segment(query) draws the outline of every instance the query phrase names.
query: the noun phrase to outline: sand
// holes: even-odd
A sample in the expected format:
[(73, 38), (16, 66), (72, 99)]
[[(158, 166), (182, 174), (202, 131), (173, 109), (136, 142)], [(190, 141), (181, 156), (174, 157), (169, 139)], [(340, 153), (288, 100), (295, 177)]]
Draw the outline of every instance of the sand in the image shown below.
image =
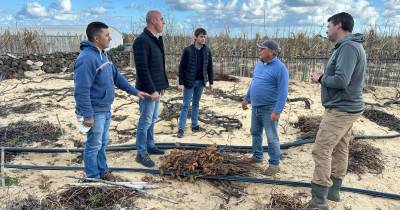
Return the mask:
[[(30, 102), (37, 102), (63, 105), (66, 109), (49, 108), (43, 105), (40, 110), (25, 114), (10, 114), (0, 120), (1, 127), (22, 119), (31, 121), (38, 120), (47, 120), (57, 125), (57, 114), (65, 133), (57, 141), (47, 146), (52, 148), (56, 144), (63, 147), (74, 147), (74, 141), (84, 142), (84, 136), (78, 132), (75, 125), (74, 100), (72, 94), (57, 102), (62, 96), (33, 97), (41, 93), (25, 93), (28, 88), (35, 89), (39, 88), (56, 89), (73, 87), (73, 81), (53, 78), (36, 83), (31, 81), (40, 81), (46, 78), (68, 76), (60, 74), (45, 74), (29, 79), (14, 79), (2, 81), (0, 85), (0, 102), (6, 105), (15, 106)], [(201, 180), (190, 182), (171, 180), (171, 183), (162, 184), (163, 188), (149, 191), (178, 201), (179, 205), (148, 198), (139, 198), (135, 203), (138, 209), (241, 209), (259, 209), (261, 204), (268, 203), (271, 190), (275, 189), (290, 194), (303, 192), (309, 195), (309, 189), (256, 184), (245, 184), (245, 189), (248, 194), (239, 199), (232, 198), (228, 203), (218, 196), (221, 192), (207, 181)], [(250, 128), (250, 110), (242, 111), (240, 103), (228, 99), (216, 98), (211, 95), (204, 94), (200, 105), (202, 109), (208, 109), (217, 113), (236, 117), (242, 121), (243, 127), (232, 132), (225, 132), (220, 135), (208, 135), (203, 132), (194, 134), (187, 127), (184, 139), (178, 139), (175, 134), (177, 130), (177, 120), (157, 122), (156, 129), (156, 142), (177, 142), (238, 145), (251, 145)], [(385, 169), (381, 175), (368, 174), (360, 175), (348, 174), (344, 182), (344, 186), (388, 192), (400, 194), (400, 185), (399, 181), (400, 169), (400, 149), (398, 145), (400, 138), (383, 140), (368, 140), (372, 145), (381, 149), (384, 155)], [(22, 197), (31, 194), (42, 197), (50, 192), (58, 192), (63, 185), (76, 182), (63, 176), (68, 175), (83, 175), (81, 171), (76, 172), (52, 171), (39, 171), (6, 169), (7, 175), (20, 177), (21, 185), (0, 189), (0, 202), (3, 208), (7, 201), (6, 197)], [(324, 112), (320, 100), (320, 92), (319, 85), (296, 81), (290, 81), (289, 98), (306, 97), (312, 100), (311, 109), (305, 109), (302, 102), (288, 103), (281, 117), (280, 126), (280, 135), (281, 143), (291, 142), (300, 134), (299, 130), (293, 127), (291, 123), (296, 122), (299, 116), (304, 115), (309, 116), (320, 115)], [(281, 173), (275, 178), (284, 180), (301, 181), (310, 181), (314, 166), (311, 155), (312, 144), (282, 151)], [(331, 209), (350, 209), (354, 210), (381, 209), (400, 209), (400, 201), (391, 200), (351, 193), (342, 193), (342, 203), (329, 202)], [(81, 166), (71, 160), (76, 158), (79, 154), (44, 154), (24, 153), (15, 157), (11, 164), (58, 165)], [(118, 122), (114, 120), (111, 124), (110, 129), (133, 129), (138, 119), (138, 103), (131, 103), (112, 113), (116, 116), (128, 116), (125, 120)], [(353, 129), (356, 134), (381, 135), (395, 133), (387, 128), (381, 127), (362, 116), (355, 124)], [(136, 150), (127, 152), (108, 153), (109, 165), (113, 167), (142, 167), (134, 161)], [(383, 103), (382, 98), (394, 98), (397, 89), (388, 87), (375, 87), (376, 91), (364, 93), (365, 101), (372, 103)], [(132, 144), (136, 142), (134, 136), (119, 136), (115, 131), (111, 131), (110, 144)], [(138, 99), (118, 90), (117, 94), (124, 96), (115, 99), (112, 110), (121, 105)], [(116, 173), (133, 181), (138, 181), (146, 174), (136, 173)], [(230, 82), (216, 81), (214, 87), (226, 90), (231, 90), (235, 83)], [(238, 85), (240, 93), (244, 94), (250, 81), (250, 78), (242, 78)], [(382, 110), (400, 117), (400, 110), (398, 105), (392, 105)], [(163, 96), (162, 100), (183, 95), (178, 90), (170, 90)], [(216, 127), (199, 123), (206, 129), (222, 129)], [(39, 143), (35, 143), (25, 146), (34, 147), (46, 147)], [(151, 156), (158, 166), (160, 161), (158, 156)], [(176, 85), (176, 81), (171, 80), (171, 85)], [(265, 167), (267, 163), (262, 163), (259, 167)], [(190, 128), (190, 118), (186, 125)], [(43, 183), (48, 183), (48, 187), (43, 187)], [(264, 136), (264, 145), (266, 140)]]

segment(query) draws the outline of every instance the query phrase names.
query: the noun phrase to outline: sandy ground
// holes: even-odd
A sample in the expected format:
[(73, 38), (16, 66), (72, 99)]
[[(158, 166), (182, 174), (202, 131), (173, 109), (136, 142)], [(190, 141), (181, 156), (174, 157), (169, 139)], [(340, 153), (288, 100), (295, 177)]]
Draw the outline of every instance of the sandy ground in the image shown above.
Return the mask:
[[(140, 198), (135, 202), (138, 209), (244, 209), (259, 209), (261, 204), (265, 204), (269, 202), (271, 190), (275, 189), (289, 194), (301, 192), (309, 193), (309, 189), (255, 184), (245, 184), (247, 195), (239, 199), (232, 198), (228, 204), (217, 195), (221, 192), (207, 181), (199, 180), (193, 183), (172, 180), (170, 184), (165, 182), (163, 188), (149, 191), (176, 200), (180, 204), (172, 204), (154, 199)], [(47, 120), (57, 125), (57, 114), (65, 133), (58, 141), (46, 147), (52, 147), (56, 144), (63, 147), (74, 147), (74, 140), (84, 142), (84, 136), (78, 132), (75, 126), (74, 103), (73, 96), (68, 96), (59, 102), (60, 96), (36, 97), (37, 92), (25, 93), (28, 88), (36, 89), (40, 88), (55, 89), (68, 88), (73, 86), (73, 80), (49, 79), (39, 83), (32, 83), (50, 77), (59, 77), (68, 75), (53, 75), (47, 74), (37, 76), (29, 80), (8, 80), (0, 82), (0, 90), (11, 89), (0, 96), (0, 102), (12, 106), (29, 102), (36, 102), (58, 104), (68, 109), (61, 109), (49, 108), (43, 105), (40, 110), (27, 114), (11, 114), (0, 120), (1, 127), (20, 120)], [(202, 95), (201, 108), (209, 109), (218, 113), (236, 117), (242, 121), (243, 127), (235, 131), (212, 136), (204, 133), (192, 134), (188, 128), (183, 139), (178, 139), (175, 134), (177, 130), (177, 121), (160, 121), (155, 128), (157, 142), (167, 142), (212, 143), (234, 145), (251, 145), (250, 128), (250, 110), (243, 111), (239, 103), (229, 99), (215, 98), (210, 95)], [(384, 155), (385, 169), (381, 175), (365, 174), (360, 176), (353, 174), (349, 174), (344, 181), (345, 186), (395, 193), (400, 194), (400, 154), (397, 139), (383, 140), (369, 140), (371, 144), (381, 149)], [(6, 202), (6, 197), (23, 196), (30, 194), (42, 196), (54, 191), (58, 191), (61, 187), (75, 181), (64, 177), (66, 175), (82, 175), (82, 172), (44, 171), (18, 170), (6, 169), (7, 175), (20, 177), (21, 185), (0, 189), (0, 201), (3, 206)], [(301, 133), (290, 124), (296, 122), (299, 116), (304, 115), (311, 116), (320, 115), (324, 112), (320, 102), (320, 93), (318, 85), (303, 82), (291, 81), (289, 97), (306, 97), (312, 100), (311, 109), (307, 110), (302, 102), (289, 103), (281, 116), (280, 131), (281, 143), (293, 141)], [(311, 181), (313, 169), (313, 163), (311, 155), (311, 144), (282, 151), (281, 173), (276, 177), (283, 180), (304, 181)], [(400, 201), (389, 200), (351, 193), (342, 193), (342, 203), (328, 203), (332, 209), (360, 210), (375, 209), (400, 209)], [(57, 165), (80, 165), (71, 161), (79, 154), (41, 154), (28, 153), (18, 155), (11, 163), (16, 164)], [(124, 121), (120, 122), (113, 121), (110, 128), (126, 129), (133, 128), (138, 118), (138, 103), (133, 103), (122, 107), (119, 111), (112, 111), (115, 116), (128, 116)], [(108, 153), (109, 165), (115, 167), (142, 167), (134, 161), (136, 151)], [(367, 134), (376, 135), (394, 133), (387, 128), (381, 127), (363, 117), (354, 124), (354, 132), (358, 134)], [(365, 94), (365, 101), (373, 103), (383, 103), (380, 99), (385, 97), (392, 98), (396, 95), (396, 88), (376, 87), (376, 91)], [(110, 144), (135, 144), (133, 136), (127, 139), (117, 135), (115, 131), (111, 131)], [(121, 105), (133, 101), (138, 101), (136, 97), (130, 96), (120, 91), (116, 92), (124, 97), (116, 98), (112, 110)], [(133, 181), (138, 181), (146, 174), (134, 173), (117, 173)], [(242, 77), (239, 83), (239, 92), (244, 94), (251, 79)], [(235, 84), (231, 82), (216, 82), (215, 87), (225, 90), (231, 90)], [(398, 104), (385, 108), (385, 111), (400, 117), (400, 110)], [(167, 92), (162, 100), (183, 95), (175, 89)], [(221, 129), (216, 127), (207, 125), (199, 124), (206, 129)], [(25, 146), (44, 147), (39, 142)], [(43, 183), (48, 183), (49, 187), (41, 190)], [(159, 161), (158, 157), (152, 156), (158, 165)], [(176, 81), (171, 81), (171, 85), (176, 85)], [(188, 120), (187, 127), (191, 126)], [(264, 167), (265, 163), (259, 166)]]

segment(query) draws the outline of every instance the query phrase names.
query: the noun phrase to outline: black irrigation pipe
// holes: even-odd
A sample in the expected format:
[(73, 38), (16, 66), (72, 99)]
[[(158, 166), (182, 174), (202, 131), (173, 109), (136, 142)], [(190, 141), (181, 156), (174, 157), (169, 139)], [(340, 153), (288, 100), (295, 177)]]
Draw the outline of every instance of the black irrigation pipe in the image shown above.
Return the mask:
[(368, 135), (358, 136), (354, 136), (354, 139), (381, 139), (393, 138), (400, 137), (400, 133), (395, 133), (397, 134), (383, 135)]
[[(266, 184), (279, 185), (284, 185), (292, 187), (311, 187), (311, 183), (298, 181), (278, 180), (264, 178), (260, 178), (244, 176), (223, 176), (205, 175), (205, 176), (187, 173), (183, 173), (179, 176), (186, 177), (191, 177), (191, 176), (207, 180), (233, 181), (252, 183)], [(80, 166), (47, 166), (25, 165), (19, 165), (5, 164), (4, 167), (6, 168), (19, 169), (42, 170), (52, 170), (75, 171), (80, 171), (84, 168)], [(341, 190), (343, 191), (366, 195), (383, 198), (395, 200), (400, 200), (400, 195), (391, 193), (375, 191), (371, 190), (361, 189), (349, 187), (342, 187)], [(110, 168), (110, 171), (119, 172), (125, 172), (146, 173), (164, 175), (171, 175), (173, 171), (162, 171), (157, 169), (135, 168), (128, 168), (116, 167), (114, 168)]]
[[(4, 151), (17, 153), (24, 152), (47, 153), (79, 153), (83, 152), (84, 148), (36, 148), (14, 147), (4, 147)], [(205, 144), (183, 143), (158, 143), (155, 145), (161, 149), (175, 149), (196, 150), (203, 149), (213, 145), (211, 144)], [(216, 145), (219, 150), (224, 151), (234, 152), (241, 153), (249, 153), (253, 150), (251, 146), (243, 146), (221, 145)], [(297, 140), (292, 142), (281, 144), (280, 147), (282, 149), (286, 149), (312, 143), (314, 142), (314, 139), (307, 139), (303, 140)], [(107, 151), (119, 152), (132, 150), (136, 150), (136, 144), (126, 144), (124, 145), (116, 145), (107, 147)], [(371, 136), (367, 135), (363, 136), (354, 136), (354, 139), (384, 139), (400, 137), (400, 133), (395, 134), (380, 136)], [(268, 150), (268, 146), (263, 146), (263, 150), (266, 151)]]
[[(4, 147), (4, 151), (17, 153), (24, 152), (47, 153), (78, 153), (83, 152), (84, 148), (36, 148), (14, 147)], [(157, 143), (156, 146), (160, 149), (175, 149), (196, 150), (203, 149), (213, 145), (211, 144), (204, 144), (182, 143)], [(217, 148), (222, 151), (236, 152), (241, 153), (246, 153), (251, 152), (251, 146), (237, 146), (221, 145), (217, 145)], [(136, 144), (127, 144), (125, 145), (111, 146), (107, 147), (107, 151), (121, 152), (122, 151), (136, 150)], [(281, 144), (281, 149), (287, 149), (291, 147), (301, 146), (302, 145), (312, 143), (315, 141), (311, 139), (309, 140), (298, 140), (289, 143)], [(264, 151), (267, 151), (268, 146), (263, 146)]]

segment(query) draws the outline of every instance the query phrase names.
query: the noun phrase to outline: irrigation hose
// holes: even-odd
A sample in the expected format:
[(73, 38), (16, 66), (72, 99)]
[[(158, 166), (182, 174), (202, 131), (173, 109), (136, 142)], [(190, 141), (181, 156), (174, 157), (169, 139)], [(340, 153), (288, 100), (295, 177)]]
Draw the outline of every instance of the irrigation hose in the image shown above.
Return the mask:
[[(5, 152), (12, 152), (17, 153), (24, 152), (47, 153), (80, 153), (85, 150), (82, 148), (37, 148), (15, 147), (4, 147)], [(203, 149), (214, 145), (210, 144), (203, 144), (181, 143), (157, 143), (156, 146), (160, 149), (166, 150), (167, 149), (175, 149), (196, 150)], [(252, 146), (238, 146), (220, 145), (216, 145), (220, 151), (225, 151), (243, 153), (247, 153), (252, 151)], [(109, 153), (110, 151), (117, 152), (133, 150), (136, 150), (136, 144), (128, 144), (126, 145), (110, 146), (106, 149)], [(282, 149), (287, 149), (291, 147), (301, 146), (302, 145), (312, 143), (315, 141), (313, 140), (298, 140), (289, 143), (281, 144), (280, 147)], [(263, 146), (263, 150), (266, 151), (268, 150), (268, 146)]]
[[(24, 152), (47, 153), (79, 153), (83, 152), (84, 148), (37, 148), (15, 147), (4, 147), (5, 152), (12, 152), (17, 153)], [(161, 149), (167, 150), (168, 149), (175, 149), (196, 150), (203, 149), (213, 145), (211, 144), (205, 144), (183, 143), (156, 143), (156, 146)], [(252, 146), (244, 146), (222, 145), (216, 145), (217, 149), (221, 151), (225, 151), (241, 153), (248, 153), (252, 152)], [(314, 139), (300, 139), (292, 142), (281, 144), (280, 147), (282, 149), (288, 149), (292, 147), (296, 147), (315, 142)], [(136, 150), (136, 144), (126, 144), (124, 145), (111, 145), (107, 147), (107, 151), (112, 152), (119, 152), (132, 150)], [(384, 139), (395, 138), (400, 137), (400, 133), (395, 134), (386, 135), (378, 136), (367, 135), (359, 136), (354, 136), (354, 139), (358, 140), (365, 139)], [(263, 146), (263, 151), (268, 151), (268, 146)]]
[[(249, 183), (267, 184), (276, 185), (283, 185), (293, 187), (311, 187), (311, 183), (298, 181), (278, 180), (264, 178), (260, 178), (244, 176), (216, 176), (212, 175), (200, 176), (192, 174), (186, 173), (182, 173), (180, 176), (184, 177), (195, 176), (195, 177), (207, 180), (233, 181)], [(74, 171), (80, 171), (84, 168), (80, 166), (47, 166), (25, 165), (21, 165), (5, 164), (4, 167), (6, 168), (19, 169), (42, 170), (51, 170)], [(341, 191), (349, 192), (377, 197), (395, 200), (400, 200), (400, 195), (398, 194), (363, 189), (348, 187), (342, 187)], [(119, 172), (125, 172), (144, 173), (170, 175), (173, 173), (170, 171), (162, 171), (157, 169), (135, 168), (128, 168), (117, 167), (113, 168), (110, 168), (110, 171)]]

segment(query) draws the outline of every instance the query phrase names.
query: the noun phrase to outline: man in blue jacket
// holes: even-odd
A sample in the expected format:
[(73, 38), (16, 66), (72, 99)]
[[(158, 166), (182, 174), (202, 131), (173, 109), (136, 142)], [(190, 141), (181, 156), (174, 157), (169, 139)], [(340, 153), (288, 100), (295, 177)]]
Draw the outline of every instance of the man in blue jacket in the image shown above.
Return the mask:
[(212, 55), (210, 49), (205, 45), (207, 33), (205, 29), (199, 28), (194, 31), (195, 39), (194, 43), (184, 49), (179, 66), (179, 82), (178, 89), (182, 91), (183, 89), (183, 103), (179, 119), (179, 124), (177, 136), (182, 139), (184, 133), (187, 116), (190, 104), (192, 101), (191, 126), (192, 132), (197, 132), (201, 131), (200, 127), (198, 123), (199, 104), (203, 90), (208, 81), (209, 84), (209, 89), (212, 90), (213, 80), (213, 70)]
[(253, 78), (248, 89), (248, 91), (242, 103), (242, 108), (247, 110), (248, 103), (252, 105), (251, 129), (253, 153), (252, 160), (254, 162), (262, 162), (263, 158), (263, 154), (262, 139), (263, 129), (265, 129), (268, 143), (269, 165), (264, 174), (272, 176), (278, 173), (280, 169), (279, 165), (280, 161), (280, 146), (278, 126), (278, 121), (283, 110), (288, 96), (288, 71), (284, 64), (276, 57), (279, 52), (279, 46), (274, 40), (266, 40), (259, 45), (260, 61), (256, 63), (253, 73)]
[(107, 24), (99, 22), (92, 22), (87, 26), (86, 33), (89, 40), (81, 42), (80, 47), (81, 51), (76, 61), (74, 71), (74, 83), (75, 87), (74, 94), (76, 105), (76, 114), (83, 117), (83, 125), (90, 128), (88, 132), (83, 155), (85, 175), (90, 178), (100, 178), (108, 180), (115, 180), (109, 171), (106, 158), (106, 153), (105, 149), (109, 139), (109, 127), (111, 119), (111, 114), (110, 110), (115, 96), (114, 89), (114, 85), (130, 94), (142, 98), (150, 95), (143, 92), (136, 90), (120, 73), (114, 64), (110, 62), (108, 56), (104, 50), (109, 47), (111, 39)]

